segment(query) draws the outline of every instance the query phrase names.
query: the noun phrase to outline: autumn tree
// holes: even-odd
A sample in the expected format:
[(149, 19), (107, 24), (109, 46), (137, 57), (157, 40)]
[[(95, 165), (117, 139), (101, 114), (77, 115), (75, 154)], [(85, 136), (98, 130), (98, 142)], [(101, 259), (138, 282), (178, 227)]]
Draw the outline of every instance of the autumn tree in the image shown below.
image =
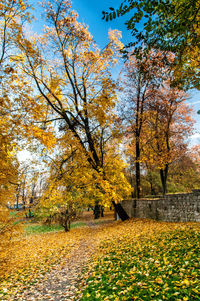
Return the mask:
[(1, 22), (0, 31), (0, 70), (2, 74), (2, 72), (9, 73), (13, 71), (12, 65), (10, 65), (8, 60), (13, 54), (13, 49), (16, 51), (14, 40), (15, 40), (22, 28), (22, 24), (26, 21), (30, 21), (30, 14), (28, 11), (29, 6), (28, 6), (26, 1), (23, 2), (18, 0), (14, 1), (15, 0), (3, 0), (0, 5), (0, 18)]
[[(99, 190), (104, 194), (107, 191), (115, 206), (122, 196), (116, 194), (115, 178), (112, 178), (112, 172), (107, 172), (108, 166), (112, 169), (112, 163), (109, 161), (116, 157), (107, 153), (106, 146), (114, 132), (114, 124), (115, 117), (113, 109), (114, 109), (116, 100), (116, 86), (111, 77), (110, 68), (116, 61), (116, 56), (118, 52), (123, 46), (119, 40), (121, 34), (117, 31), (113, 31), (109, 33), (109, 44), (103, 49), (99, 49), (93, 41), (93, 39), (86, 26), (77, 21), (78, 16), (76, 12), (72, 11), (70, 2), (66, 1), (53, 1), (44, 4), (48, 26), (45, 27), (44, 35), (35, 39), (31, 39), (22, 33), (21, 37), (18, 44), (22, 53), (19, 59), (19, 65), (25, 76), (35, 84), (39, 94), (35, 95), (34, 102), (36, 110), (33, 114), (44, 127), (34, 126), (35, 133), (38, 133), (38, 138), (42, 139), (45, 130), (49, 130), (48, 126), (50, 121), (61, 120), (63, 128), (66, 134), (66, 149), (68, 149), (69, 142), (73, 139), (73, 149), (78, 149), (78, 153), (82, 153), (79, 162), (82, 158), (89, 167), (93, 176), (94, 181), (100, 177), (103, 188), (99, 186)], [(119, 204), (118, 206), (120, 215), (123, 220), (128, 217)], [(119, 178), (122, 171), (123, 167), (118, 159), (118, 168)], [(129, 192), (129, 187), (124, 177), (123, 184), (128, 188), (123, 190)], [(48, 107), (48, 113), (43, 109)], [(51, 139), (46, 138), (51, 144)]]
[(169, 166), (179, 158), (183, 157), (187, 150), (186, 144), (186, 140), (192, 132), (193, 125), (193, 121), (191, 117), (192, 110), (189, 107), (185, 102), (186, 98), (186, 94), (176, 88), (172, 88), (168, 82), (165, 82), (163, 87), (160, 89), (155, 98), (149, 105), (149, 115), (147, 120), (147, 124), (150, 142), (145, 144), (143, 151), (143, 155), (149, 165), (153, 166), (159, 169), (162, 186), (162, 191), (164, 195), (167, 190), (167, 182)]
[(189, 192), (193, 189), (198, 189), (200, 185), (200, 180), (199, 159), (200, 152), (199, 147), (199, 145), (198, 145), (187, 149), (187, 150), (182, 156), (178, 158), (171, 164), (168, 179), (168, 183), (169, 188), (172, 192), (177, 191)]
[(109, 183), (105, 178), (102, 172), (98, 173), (91, 167), (80, 146), (74, 143), (74, 137), (72, 133), (64, 131), (62, 127), (62, 136), (57, 141), (56, 149), (59, 149), (59, 153), (50, 155), (45, 154), (44, 159), (49, 166), (49, 176), (46, 180), (47, 184), (43, 195), (41, 199), (39, 208), (40, 212), (49, 212), (50, 217), (61, 214), (67, 212), (66, 217), (69, 221), (71, 217), (73, 217), (75, 212), (79, 212), (80, 208), (84, 208), (90, 206), (97, 207), (97, 203), (106, 206), (110, 206), (110, 200), (115, 199), (118, 203), (122, 197), (126, 197), (129, 192), (129, 185), (125, 186), (127, 182), (121, 168), (126, 166), (120, 158), (117, 144), (119, 139), (111, 137), (104, 146), (104, 150), (106, 154), (104, 164), (104, 172), (109, 179)]
[[(10, 61), (12, 56), (16, 50), (15, 45), (15, 34), (20, 31), (22, 24), (25, 20), (29, 19), (29, 15), (26, 10), (28, 6), (20, 1), (9, 1), (4, 0), (0, 5), (0, 94), (0, 118), (1, 116), (0, 123), (1, 151), (2, 155), (1, 160), (2, 171), (2, 175), (6, 180), (6, 171), (5, 166), (7, 165), (8, 178), (11, 173), (12, 157), (16, 158), (14, 155), (14, 149), (15, 143), (13, 139), (14, 135), (13, 133), (17, 125), (20, 118), (17, 114), (19, 109), (19, 105), (13, 106), (21, 96), (19, 92), (22, 87), (16, 83), (17, 79), (15, 68), (14, 64)], [(16, 175), (15, 171), (13, 175)], [(7, 182), (6, 186), (9, 184)]]
[[(136, 185), (136, 197), (140, 198), (140, 168), (141, 156), (143, 145), (144, 135), (148, 141), (148, 130), (147, 125), (150, 107), (150, 104), (155, 101), (157, 95), (165, 79), (170, 73), (170, 69), (163, 62), (164, 53), (152, 51), (148, 54), (141, 51), (139, 58), (131, 53), (130, 52), (129, 58), (125, 63), (123, 76), (122, 80), (124, 81), (124, 94), (122, 104), (123, 108), (123, 116), (127, 129), (128, 144), (133, 138), (134, 149)], [(172, 59), (170, 55), (168, 55), (168, 60)]]
[(165, 61), (173, 62), (174, 56), (169, 53), (166, 58), (166, 53), (153, 51), (148, 54), (145, 52), (141, 53), (140, 58), (131, 54), (125, 65), (124, 71), (125, 91), (123, 106), (125, 104), (124, 118), (127, 129), (128, 146), (127, 150), (135, 159), (135, 170), (137, 197), (140, 195), (140, 166), (143, 161), (148, 167), (152, 166), (159, 169), (164, 195), (166, 192), (166, 185), (169, 165), (174, 159), (181, 155), (185, 150), (184, 144), (186, 138), (191, 132), (193, 122), (191, 118), (191, 111), (188, 106), (183, 102), (187, 99), (185, 93), (170, 85), (173, 78), (173, 73), (169, 65), (163, 62)]
[(16, 65), (11, 61), (12, 57), (16, 51), (15, 43), (16, 35), (18, 35), (22, 27), (23, 22), (29, 20), (29, 14), (27, 11), (27, 6), (26, 2), (6, 0), (0, 3), (0, 146), (1, 150), (0, 163), (0, 234), (4, 235), (9, 237), (10, 231), (13, 227), (13, 221), (9, 216), (7, 208), (8, 202), (12, 203), (14, 200), (15, 190), (18, 177), (18, 169), (19, 165), (16, 158), (17, 140), (17, 135), (20, 133), (19, 128), (20, 120), (23, 113), (18, 114), (20, 111), (20, 103), (23, 103), (26, 97), (26, 93), (24, 94), (26, 89), (22, 84), (22, 77), (21, 79), (17, 77)]

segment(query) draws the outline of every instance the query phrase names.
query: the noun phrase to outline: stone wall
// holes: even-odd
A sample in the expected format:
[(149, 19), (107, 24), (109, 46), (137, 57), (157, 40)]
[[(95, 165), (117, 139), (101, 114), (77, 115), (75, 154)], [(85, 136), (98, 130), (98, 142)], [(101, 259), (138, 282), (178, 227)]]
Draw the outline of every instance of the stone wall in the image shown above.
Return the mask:
[(179, 222), (195, 221), (200, 222), (200, 189), (192, 191), (192, 193), (176, 194), (170, 194), (165, 196), (161, 198), (143, 199), (136, 200), (136, 199), (125, 200), (121, 203), (123, 207), (129, 216), (130, 217), (145, 218), (149, 218), (153, 219), (158, 220), (173, 222)]

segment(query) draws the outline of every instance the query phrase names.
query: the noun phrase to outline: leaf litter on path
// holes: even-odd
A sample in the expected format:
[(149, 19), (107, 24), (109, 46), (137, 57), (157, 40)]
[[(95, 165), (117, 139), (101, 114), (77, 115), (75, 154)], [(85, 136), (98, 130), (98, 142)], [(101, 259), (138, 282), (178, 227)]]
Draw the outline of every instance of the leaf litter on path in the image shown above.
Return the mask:
[[(29, 301), (34, 300), (38, 301), (47, 300), (57, 301), (68, 300), (80, 300), (85, 283), (84, 277), (88, 277), (89, 273), (93, 273), (93, 266), (97, 258), (102, 256), (103, 249), (98, 247), (107, 242), (111, 247), (113, 242), (118, 241), (120, 247), (124, 239), (132, 244), (142, 243), (142, 239), (152, 237), (155, 233), (171, 231), (175, 229), (185, 229), (191, 225), (172, 223), (157, 222), (149, 220), (131, 220), (126, 222), (115, 222), (108, 224), (91, 225), (87, 227), (72, 230), (68, 233), (60, 233), (40, 235), (33, 235), (31, 241), (30, 238), (23, 242), (23, 248), (21, 250), (21, 256), (16, 269), (11, 274), (2, 284), (0, 292), (0, 300), (11, 300)], [(82, 272), (87, 267), (89, 272), (83, 275)], [(21, 273), (19, 267), (19, 263), (21, 263)], [(28, 257), (26, 258), (22, 261), (23, 256)], [(20, 249), (16, 249), (17, 254)]]
[(63, 232), (34, 235), (18, 243), (14, 247), (16, 252), (11, 251), (13, 255), (10, 259), (10, 267), (9, 265), (10, 276), (7, 271), (2, 278), (2, 282), (0, 288), (0, 300), (18, 300), (22, 301), (41, 300), (73, 300), (77, 290), (77, 286), (80, 276), (82, 268), (91, 256), (97, 249), (98, 242), (102, 241), (97, 233), (102, 231), (105, 225), (95, 225), (73, 230), (67, 233)]

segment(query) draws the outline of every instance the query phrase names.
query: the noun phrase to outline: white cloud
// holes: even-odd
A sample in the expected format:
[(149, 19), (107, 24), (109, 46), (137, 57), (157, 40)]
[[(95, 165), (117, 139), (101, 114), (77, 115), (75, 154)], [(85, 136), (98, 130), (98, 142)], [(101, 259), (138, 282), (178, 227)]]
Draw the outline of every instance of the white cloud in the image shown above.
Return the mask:
[(195, 133), (194, 135), (190, 136), (190, 139), (199, 139), (200, 137), (200, 133)]

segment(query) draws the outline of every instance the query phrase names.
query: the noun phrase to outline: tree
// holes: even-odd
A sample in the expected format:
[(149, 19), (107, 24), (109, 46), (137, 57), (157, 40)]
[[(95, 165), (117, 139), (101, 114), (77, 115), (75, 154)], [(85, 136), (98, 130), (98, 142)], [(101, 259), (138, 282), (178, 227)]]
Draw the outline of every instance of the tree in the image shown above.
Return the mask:
[(162, 186), (162, 191), (164, 195), (167, 191), (167, 182), (169, 166), (179, 158), (183, 157), (187, 150), (185, 142), (191, 133), (193, 126), (193, 121), (191, 117), (191, 110), (188, 105), (184, 103), (186, 99), (186, 94), (176, 88), (171, 88), (169, 82), (165, 82), (163, 87), (157, 94), (155, 100), (151, 103), (149, 108), (150, 110), (147, 124), (151, 143), (145, 145), (143, 152), (148, 163), (159, 169)]
[[(71, 10), (71, 4), (67, 1), (53, 1), (44, 4), (46, 13), (46, 17), (49, 24), (45, 29), (44, 35), (37, 39), (29, 39), (23, 33), (18, 41), (18, 45), (21, 50), (21, 57), (18, 58), (21, 69), (28, 78), (33, 80), (39, 93), (33, 100), (35, 108), (32, 116), (37, 116), (37, 122), (43, 123), (43, 128), (34, 126), (36, 132), (38, 132), (38, 138), (42, 139), (43, 135), (48, 128), (48, 124), (52, 121), (60, 121), (65, 133), (67, 155), (72, 143), (72, 152), (77, 150), (80, 155), (78, 162), (81, 166), (81, 159), (88, 166), (94, 182), (99, 182), (100, 177), (102, 185), (98, 186), (106, 196), (106, 191), (112, 192), (110, 198), (114, 203), (119, 201), (122, 196), (116, 194), (117, 189), (114, 179), (109, 177), (112, 173), (107, 171), (108, 166), (113, 166), (108, 159), (112, 160), (114, 155), (109, 156), (106, 152), (106, 146), (114, 132), (114, 124), (115, 116), (113, 110), (116, 100), (116, 88), (115, 84), (111, 78), (110, 67), (117, 61), (115, 56), (123, 46), (119, 40), (120, 34), (117, 30), (109, 33), (110, 42), (105, 48), (101, 50), (94, 44), (93, 39), (86, 26), (77, 21), (77, 13)], [(121, 205), (119, 215), (124, 219), (128, 218)], [(120, 167), (120, 160), (118, 160), (118, 167), (119, 176), (122, 174), (123, 166)], [(126, 192), (130, 189), (124, 177), (123, 184), (127, 187)], [(51, 137), (47, 137), (48, 142), (51, 143)], [(45, 103), (48, 110), (44, 111)]]
[(127, 187), (127, 182), (122, 171), (122, 167), (126, 167), (120, 158), (116, 146), (116, 142), (118, 142), (118, 138), (112, 140), (103, 147), (106, 154), (105, 158), (104, 173), (109, 180), (109, 181), (104, 177), (103, 172), (98, 173), (91, 167), (84, 154), (81, 147), (74, 142), (73, 134), (64, 131), (63, 135), (56, 143), (60, 153), (52, 157), (49, 161), (49, 156), (45, 159), (49, 164), (49, 176), (46, 181), (48, 184), (40, 201), (40, 210), (43, 210), (51, 215), (54, 214), (59, 214), (61, 209), (68, 211), (68, 219), (70, 219), (70, 213), (89, 206), (96, 207), (98, 212), (97, 204), (100, 204), (106, 207), (110, 207), (110, 202), (113, 198), (118, 203), (122, 198), (127, 196), (130, 190), (129, 185)]
[(198, 189), (200, 184), (200, 180), (199, 159), (200, 150), (199, 152), (199, 146), (196, 146), (189, 149), (180, 157), (175, 160), (171, 165), (169, 173), (169, 188), (170, 188), (172, 192), (181, 191), (185, 192), (189, 192), (193, 189)]
[(4, 0), (0, 5), (0, 19), (1, 23), (0, 30), (0, 72), (4, 72), (9, 73), (13, 71), (13, 67), (9, 65), (9, 59), (13, 54), (13, 50), (15, 47), (14, 41), (18, 35), (22, 28), (22, 24), (26, 21), (30, 21), (30, 14), (28, 11), (29, 6), (28, 6), (26, 1), (23, 2), (18, 0)]
[[(21, 111), (21, 116), (16, 113), (19, 112), (20, 103), (23, 103), (27, 95), (24, 93), (26, 89), (22, 84), (22, 80), (17, 75), (14, 63), (10, 61), (15, 50), (16, 50), (14, 41), (21, 29), (23, 21), (29, 20), (29, 14), (27, 11), (27, 6), (25, 2), (4, 0), (0, 5), (0, 92), (1, 90), (0, 99), (0, 146), (1, 150), (0, 161), (0, 235), (8, 238), (13, 228), (13, 219), (9, 217), (9, 213), (7, 208), (8, 202), (12, 203), (14, 201), (15, 189), (18, 177), (18, 169), (19, 165), (16, 158), (17, 140), (17, 134), (20, 134), (19, 126), (21, 117), (23, 114)], [(8, 240), (2, 240), (3, 243)]]
[[(164, 53), (152, 51), (148, 54), (142, 51), (140, 53), (140, 58), (130, 53), (124, 67), (124, 80), (125, 94), (123, 103), (124, 111), (124, 118), (127, 124), (128, 142), (134, 146), (134, 147), (136, 186), (136, 197), (140, 198), (140, 166), (144, 139), (142, 137), (148, 140), (148, 131), (147, 124), (149, 115), (149, 111), (151, 103), (154, 102), (165, 79), (169, 75), (171, 71), (163, 62)], [(169, 55), (167, 60), (172, 60), (171, 55)]]
[(200, 36), (199, 25), (200, 17), (199, 0), (163, 0), (159, 1), (149, 0), (141, 0), (137, 1), (133, 0), (129, 1), (123, 1), (118, 9), (110, 8), (110, 12), (103, 12), (103, 16), (107, 21), (120, 16), (133, 12), (133, 15), (126, 22), (127, 27), (136, 39), (136, 43), (130, 43), (131, 46), (135, 45), (139, 46), (144, 43), (146, 45), (151, 48), (156, 48), (165, 51), (170, 51), (176, 54), (175, 67), (176, 83), (199, 89), (199, 68), (200, 46), (199, 42)]
[[(193, 122), (191, 118), (191, 111), (188, 106), (184, 103), (186, 97), (185, 93), (170, 85), (173, 74), (170, 67), (164, 63), (163, 57), (165, 56), (165, 53), (152, 51), (148, 54), (144, 53), (140, 53), (140, 59), (130, 53), (129, 58), (125, 65), (125, 88), (127, 92), (124, 96), (127, 98), (126, 102), (125, 119), (127, 123), (127, 128), (128, 146), (127, 153), (134, 157), (135, 165), (136, 189), (136, 197), (140, 197), (140, 165), (145, 163), (149, 171), (153, 169), (159, 169), (163, 192), (164, 195), (166, 192), (167, 179), (169, 166), (178, 156), (182, 156), (185, 151), (185, 139), (191, 132)], [(173, 61), (173, 55), (169, 54), (168, 61)]]

